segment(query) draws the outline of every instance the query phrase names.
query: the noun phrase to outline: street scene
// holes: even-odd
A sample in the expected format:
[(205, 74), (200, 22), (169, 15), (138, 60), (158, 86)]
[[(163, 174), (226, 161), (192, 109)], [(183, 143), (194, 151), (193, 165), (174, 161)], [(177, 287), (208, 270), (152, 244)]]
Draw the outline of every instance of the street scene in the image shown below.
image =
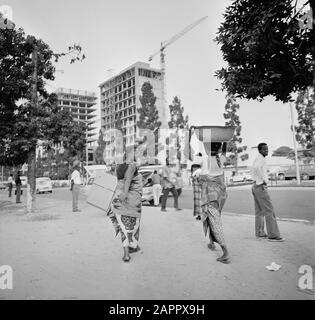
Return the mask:
[(124, 1), (61, 1), (9, 0), (0, 7), (0, 300), (310, 300), (315, 300), (315, 76), (314, 18), (315, 1), (227, 0), (214, 3), (204, 0), (175, 0), (163, 5), (154, 0)]

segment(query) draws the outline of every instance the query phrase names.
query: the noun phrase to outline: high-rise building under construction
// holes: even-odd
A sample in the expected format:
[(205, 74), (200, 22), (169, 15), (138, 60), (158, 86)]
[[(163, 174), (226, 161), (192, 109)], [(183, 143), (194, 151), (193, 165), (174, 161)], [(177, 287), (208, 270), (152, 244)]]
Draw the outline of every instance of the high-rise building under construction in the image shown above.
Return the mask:
[[(142, 86), (145, 82), (150, 82), (153, 88), (153, 92), (156, 98), (155, 105), (158, 111), (159, 119), (162, 123), (162, 127), (166, 125), (166, 113), (162, 90), (163, 88), (162, 74), (160, 70), (151, 68), (149, 63), (137, 62), (107, 80), (100, 85), (101, 124), (101, 128), (105, 135), (105, 139), (108, 140), (111, 130), (117, 128), (117, 121), (120, 123), (119, 127), (124, 138), (124, 142), (126, 147), (134, 145), (137, 137), (138, 129), (136, 124), (139, 119), (139, 114), (136, 110), (142, 106), (139, 98), (142, 94), (141, 90)], [(115, 151), (107, 144), (104, 154), (104, 158), (109, 162), (113, 161), (115, 157)]]

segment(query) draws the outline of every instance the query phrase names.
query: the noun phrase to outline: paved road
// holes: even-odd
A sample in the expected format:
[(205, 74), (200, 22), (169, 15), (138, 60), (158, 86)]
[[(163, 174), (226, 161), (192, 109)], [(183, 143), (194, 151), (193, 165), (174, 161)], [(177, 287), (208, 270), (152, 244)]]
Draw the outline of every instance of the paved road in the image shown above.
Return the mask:
[[(269, 188), (269, 193), (272, 199), (277, 217), (282, 218), (299, 219), (303, 219), (311, 221), (315, 221), (315, 188), (282, 188)], [(223, 211), (245, 214), (254, 214), (254, 201), (251, 192), (251, 186), (244, 186), (242, 187), (234, 187), (228, 188), (228, 198)], [(180, 201), (182, 207), (192, 209), (193, 205), (191, 198), (192, 190), (184, 190), (183, 195)]]
[[(280, 187), (282, 188), (269, 188), (269, 192), (274, 204), (277, 217), (295, 219), (303, 219), (311, 221), (315, 221), (315, 188), (308, 187), (300, 188), (293, 187), (287, 188)], [(225, 205), (224, 211), (243, 214), (254, 214), (254, 202), (251, 193), (251, 186), (234, 187), (228, 188), (228, 199)], [(71, 203), (71, 192), (67, 189), (54, 189), (53, 194), (46, 194), (38, 195), (38, 197), (52, 198), (59, 200), (65, 200), (69, 199)], [(180, 205), (182, 208), (193, 209), (192, 190), (190, 189), (185, 189), (180, 198)], [(80, 198), (81, 201), (85, 201), (86, 197), (82, 192)], [(172, 206), (173, 202), (172, 198), (168, 198), (168, 205)]]

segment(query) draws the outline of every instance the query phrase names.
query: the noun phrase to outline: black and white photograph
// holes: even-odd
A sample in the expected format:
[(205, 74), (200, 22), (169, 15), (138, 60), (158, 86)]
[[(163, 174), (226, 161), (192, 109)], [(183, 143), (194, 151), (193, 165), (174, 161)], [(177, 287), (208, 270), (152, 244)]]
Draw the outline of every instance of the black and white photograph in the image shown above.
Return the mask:
[[(0, 0), (0, 301), (23, 300), (104, 301), (102, 320), (117, 316), (142, 318), (152, 316), (210, 316), (206, 303), (221, 300), (315, 300), (315, 0), (23, 0)], [(141, 305), (141, 301), (152, 302), (151, 306)]]

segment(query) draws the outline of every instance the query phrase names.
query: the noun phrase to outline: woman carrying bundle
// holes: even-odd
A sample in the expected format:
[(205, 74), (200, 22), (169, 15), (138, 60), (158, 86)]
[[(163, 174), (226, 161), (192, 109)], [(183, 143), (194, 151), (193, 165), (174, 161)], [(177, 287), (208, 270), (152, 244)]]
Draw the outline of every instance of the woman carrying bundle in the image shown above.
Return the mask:
[[(203, 223), (203, 227), (206, 237), (209, 232), (209, 242), (208, 246), (210, 250), (215, 250), (215, 246), (214, 242), (216, 242), (222, 247), (223, 255), (216, 260), (223, 263), (230, 263), (231, 259), (224, 238), (221, 217), (221, 212), (227, 197), (226, 187), (224, 181), (224, 176), (222, 168), (222, 165), (225, 161), (226, 143), (223, 143), (223, 148), (221, 142), (214, 142), (210, 144), (211, 152), (211, 156), (207, 156), (206, 154), (194, 156), (194, 164), (201, 166), (192, 172), (193, 182), (201, 187), (195, 190), (194, 197), (195, 206), (199, 206), (199, 208), (195, 208), (196, 213), (199, 214)], [(221, 151), (222, 155), (220, 156)]]

